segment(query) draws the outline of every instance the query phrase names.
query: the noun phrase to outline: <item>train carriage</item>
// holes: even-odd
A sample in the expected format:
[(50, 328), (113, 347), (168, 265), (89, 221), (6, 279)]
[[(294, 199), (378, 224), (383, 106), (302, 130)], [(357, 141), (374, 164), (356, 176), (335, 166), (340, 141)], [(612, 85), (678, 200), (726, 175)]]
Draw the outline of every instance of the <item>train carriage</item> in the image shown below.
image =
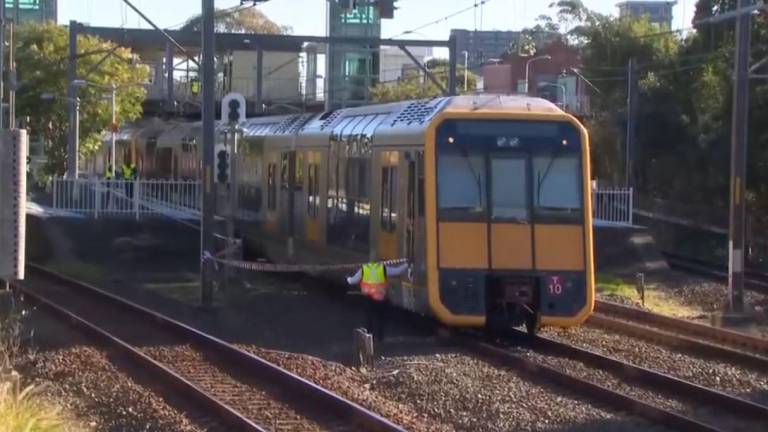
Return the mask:
[(239, 230), (248, 248), (277, 262), (328, 264), (364, 262), (370, 260), (408, 259), (414, 266), (413, 281), (393, 281), (387, 297), (396, 306), (435, 316), (446, 325), (466, 327), (504, 327), (525, 324), (533, 332), (541, 325), (570, 326), (581, 324), (593, 310), (594, 286), (588, 133), (578, 121), (546, 100), (518, 96), (477, 95), (452, 97), (343, 109), (325, 113), (253, 118), (241, 125), (244, 135), (238, 158), (240, 193)]

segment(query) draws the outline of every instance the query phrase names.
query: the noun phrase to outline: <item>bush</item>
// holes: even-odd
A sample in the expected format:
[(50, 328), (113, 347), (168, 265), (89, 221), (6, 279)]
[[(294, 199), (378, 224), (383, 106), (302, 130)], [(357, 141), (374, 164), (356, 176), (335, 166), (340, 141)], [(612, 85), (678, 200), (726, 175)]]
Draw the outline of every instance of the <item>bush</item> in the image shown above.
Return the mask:
[(44, 401), (40, 394), (46, 386), (28, 386), (22, 390), (19, 375), (14, 373), (4, 378), (4, 382), (0, 383), (0, 432), (58, 432), (67, 430), (66, 423), (59, 408)]
[(20, 375), (12, 370), (22, 361), (22, 356), (25, 352), (22, 346), (22, 339), (23, 325), (21, 320), (22, 315), (15, 312), (11, 297), (10, 311), (0, 311), (0, 432), (62, 432), (71, 430), (61, 413), (59, 408), (45, 401), (41, 394), (48, 386), (30, 386), (22, 388)]

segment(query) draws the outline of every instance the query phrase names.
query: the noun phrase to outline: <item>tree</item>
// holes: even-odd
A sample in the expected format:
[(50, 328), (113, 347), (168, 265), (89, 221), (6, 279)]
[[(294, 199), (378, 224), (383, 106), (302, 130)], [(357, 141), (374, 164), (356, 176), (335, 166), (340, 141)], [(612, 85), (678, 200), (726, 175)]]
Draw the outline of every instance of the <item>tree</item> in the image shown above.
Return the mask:
[[(372, 100), (379, 103), (406, 100), (430, 98), (441, 96), (442, 92), (436, 85), (419, 71), (409, 71), (397, 83), (380, 83), (371, 89)], [(438, 59), (430, 61), (425, 65), (435, 76), (442, 85), (447, 88), (449, 66), (448, 68), (447, 60)], [(477, 82), (477, 76), (468, 71), (468, 91), (471, 92), (476, 88)], [(464, 68), (460, 66), (457, 69), (458, 82), (460, 83), (459, 88), (463, 91), (463, 86)]]
[[(45, 144), (47, 160), (45, 170), (49, 175), (61, 175), (65, 172), (67, 156), (67, 135), (69, 124), (67, 105), (68, 31), (64, 28), (51, 23), (46, 24), (31, 23), (18, 27), (17, 66), (20, 84), (17, 94), (17, 108), (19, 116), (30, 116), (32, 134), (40, 138)], [(91, 36), (78, 35), (78, 49), (81, 54), (78, 59), (78, 77), (100, 85), (135, 86), (119, 88), (117, 95), (117, 111), (119, 121), (132, 121), (142, 116), (142, 104), (145, 98), (146, 89), (134, 85), (148, 81), (149, 68), (136, 62), (136, 58), (128, 48), (118, 48), (97, 67), (98, 63), (106, 53), (114, 48), (114, 44)], [(104, 98), (104, 90), (90, 86), (79, 89), (80, 107), (80, 156), (89, 156), (101, 147), (103, 133), (108, 129), (111, 122), (111, 108), (108, 100)], [(52, 93), (58, 97), (52, 101), (42, 101), (43, 93)]]
[[(241, 7), (237, 7), (232, 9), (219, 9), (216, 11), (215, 24), (217, 32), (236, 33), (286, 34), (291, 32), (290, 26), (281, 26), (271, 20), (261, 11), (255, 8), (250, 7), (246, 8)], [(202, 16), (198, 14), (188, 20), (181, 30), (192, 31), (200, 31), (201, 28)]]

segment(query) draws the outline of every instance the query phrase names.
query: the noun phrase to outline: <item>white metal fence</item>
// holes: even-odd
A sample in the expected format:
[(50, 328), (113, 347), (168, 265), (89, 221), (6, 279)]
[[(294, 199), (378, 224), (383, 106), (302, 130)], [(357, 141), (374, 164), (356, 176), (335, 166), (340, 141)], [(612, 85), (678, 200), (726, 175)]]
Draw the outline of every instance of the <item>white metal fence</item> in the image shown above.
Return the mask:
[[(88, 215), (97, 218), (101, 216), (131, 216), (137, 219), (144, 215), (161, 215), (180, 218), (199, 218), (201, 206), (201, 185), (199, 181), (155, 180), (138, 180), (134, 181), (97, 179), (75, 179), (55, 178), (52, 185), (54, 209)], [(593, 188), (592, 193), (593, 218), (595, 222), (622, 225), (633, 225), (633, 188)]]
[(54, 209), (89, 215), (96, 218), (107, 215), (112, 216), (129, 216), (137, 219), (145, 215), (161, 215), (180, 218), (198, 218), (201, 206), (201, 182), (193, 181), (159, 180), (109, 180), (96, 178), (81, 179), (54, 178), (52, 183), (53, 203)]
[(594, 188), (592, 192), (592, 198), (593, 218), (595, 222), (623, 225), (633, 225), (633, 188)]

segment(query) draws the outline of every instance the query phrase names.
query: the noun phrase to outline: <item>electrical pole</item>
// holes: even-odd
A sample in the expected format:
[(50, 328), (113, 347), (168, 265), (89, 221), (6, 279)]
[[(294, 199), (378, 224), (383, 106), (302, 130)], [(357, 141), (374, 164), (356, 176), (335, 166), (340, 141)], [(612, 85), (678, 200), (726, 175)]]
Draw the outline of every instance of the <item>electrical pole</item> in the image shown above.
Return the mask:
[(5, 85), (5, 79), (4, 75), (5, 69), (5, 33), (6, 5), (4, 0), (0, 0), (0, 130), (4, 129), (4, 106), (3, 108)]
[[(202, 92), (203, 96), (202, 117), (203, 126), (202, 135), (202, 168), (203, 192), (201, 234), (201, 251), (204, 258), (206, 253), (214, 255), (215, 194), (213, 188), (213, 176), (215, 141), (215, 96), (216, 80), (214, 59), (215, 51), (214, 0), (202, 0)], [(213, 302), (213, 275), (214, 263), (205, 258), (201, 265), (201, 302), (203, 306), (211, 306)]]
[(628, 83), (626, 143), (625, 156), (625, 187), (630, 188), (635, 187), (634, 165), (634, 161), (636, 153), (636, 139), (638, 106), (638, 78), (637, 63), (635, 58), (630, 58), (628, 68)]
[(9, 67), (8, 82), (9, 96), (8, 100), (9, 108), (9, 129), (16, 129), (16, 98), (17, 78), (16, 61), (15, 38), (15, 33), (17, 26), (17, 22), (11, 22), (9, 26), (9, 54), (8, 69)]
[[(746, 204), (745, 200), (748, 141), (749, 77), (751, 25), (751, 14), (743, 13), (738, 16), (736, 24), (736, 48), (734, 74), (734, 97), (731, 142), (730, 222), (729, 233), (729, 313), (740, 314), (744, 312), (744, 299), (743, 295)], [(749, 0), (739, 0), (737, 10), (748, 8)]]
[(77, 77), (77, 27), (79, 24), (74, 20), (69, 22), (69, 56), (67, 82), (67, 102), (69, 114), (69, 128), (67, 152), (67, 168), (66, 173), (68, 178), (72, 179), (76, 179), (78, 175), (78, 133), (76, 123), (78, 121), (77, 114), (78, 109), (76, 100), (77, 96), (77, 89), (73, 84)]

